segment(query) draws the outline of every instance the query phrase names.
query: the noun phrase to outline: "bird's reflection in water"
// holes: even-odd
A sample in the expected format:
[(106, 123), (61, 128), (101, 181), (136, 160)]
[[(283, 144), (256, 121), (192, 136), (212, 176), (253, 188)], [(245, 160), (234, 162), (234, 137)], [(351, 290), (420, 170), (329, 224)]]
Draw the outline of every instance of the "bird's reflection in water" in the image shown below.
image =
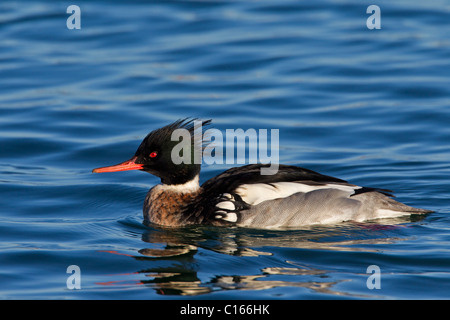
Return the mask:
[[(257, 273), (249, 275), (249, 268), (240, 274), (224, 275), (226, 268), (222, 266), (220, 275), (211, 276), (207, 279), (201, 279), (198, 273), (205, 273), (204, 267), (200, 268), (197, 256), (201, 250), (205, 250), (232, 256), (249, 257), (272, 256), (281, 248), (294, 248), (312, 250), (352, 251), (377, 252), (371, 245), (378, 244), (387, 244), (403, 240), (395, 234), (410, 220), (403, 218), (398, 220), (389, 219), (389, 224), (371, 223), (358, 224), (348, 223), (333, 227), (317, 226), (301, 230), (272, 231), (234, 228), (236, 229), (227, 229), (212, 227), (188, 227), (180, 229), (168, 229), (149, 227), (142, 235), (142, 240), (150, 245), (131, 256), (138, 260), (148, 260), (150, 267), (135, 273), (142, 275), (138, 283), (152, 288), (160, 295), (198, 295), (225, 290), (262, 290), (283, 287), (296, 287), (307, 288), (315, 292), (333, 295), (348, 295), (347, 293), (332, 289), (339, 283), (348, 280), (331, 280), (328, 270), (322, 270), (291, 261), (282, 261), (290, 267), (280, 267), (269, 265), (259, 268)], [(224, 258), (224, 264), (229, 263)]]

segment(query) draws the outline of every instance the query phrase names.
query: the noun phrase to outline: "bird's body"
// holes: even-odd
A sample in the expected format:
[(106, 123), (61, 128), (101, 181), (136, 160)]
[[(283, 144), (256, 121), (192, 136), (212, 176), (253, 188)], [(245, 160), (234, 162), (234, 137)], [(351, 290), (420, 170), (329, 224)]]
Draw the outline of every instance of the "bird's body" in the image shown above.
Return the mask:
[(152, 132), (143, 141), (132, 159), (115, 166), (94, 169), (94, 172), (105, 172), (131, 170), (136, 169), (146, 171), (160, 177), (163, 183), (152, 187), (145, 198), (143, 212), (145, 222), (166, 226), (177, 227), (195, 224), (201, 224), (221, 226), (236, 226), (256, 228), (295, 228), (315, 224), (331, 224), (349, 220), (360, 221), (416, 214), (424, 214), (432, 211), (411, 207), (394, 200), (389, 190), (357, 186), (340, 179), (324, 175), (310, 170), (295, 166), (279, 165), (277, 173), (270, 175), (261, 175), (261, 168), (268, 166), (263, 164), (253, 164), (232, 168), (199, 185), (200, 164), (174, 164), (170, 156), (174, 143), (169, 143), (171, 132), (178, 128), (184, 128), (193, 133), (192, 121), (180, 120), (172, 124)]

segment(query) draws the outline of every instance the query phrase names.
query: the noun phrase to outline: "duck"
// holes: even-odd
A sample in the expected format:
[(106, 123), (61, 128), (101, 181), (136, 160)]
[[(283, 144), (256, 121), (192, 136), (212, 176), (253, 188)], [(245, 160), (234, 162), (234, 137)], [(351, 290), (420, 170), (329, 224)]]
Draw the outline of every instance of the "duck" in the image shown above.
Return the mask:
[[(301, 228), (312, 225), (335, 224), (347, 221), (359, 222), (412, 215), (423, 215), (434, 211), (409, 206), (395, 200), (391, 190), (369, 187), (362, 187), (340, 179), (297, 166), (279, 164), (276, 172), (269, 175), (261, 175), (261, 169), (267, 168), (270, 164), (256, 163), (231, 168), (201, 184), (199, 182), (201, 163), (173, 161), (172, 153), (175, 143), (171, 138), (176, 129), (183, 129), (188, 132), (191, 146), (195, 147), (194, 118), (184, 118), (149, 133), (142, 141), (134, 155), (128, 160), (115, 165), (93, 169), (93, 173), (115, 172), (133, 170), (144, 171), (160, 178), (161, 183), (150, 188), (144, 200), (143, 211), (144, 224), (178, 228), (191, 225), (207, 225), (223, 227), (243, 227), (259, 229), (284, 229)], [(211, 119), (203, 122), (205, 126), (211, 124)]]

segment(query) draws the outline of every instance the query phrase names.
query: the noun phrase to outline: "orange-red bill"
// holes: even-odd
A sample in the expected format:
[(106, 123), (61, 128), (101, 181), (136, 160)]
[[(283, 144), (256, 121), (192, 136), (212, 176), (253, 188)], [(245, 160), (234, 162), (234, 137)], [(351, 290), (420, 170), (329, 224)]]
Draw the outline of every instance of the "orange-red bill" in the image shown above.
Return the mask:
[(143, 164), (139, 164), (135, 163), (136, 159), (136, 157), (116, 165), (97, 168), (92, 170), (92, 172), (96, 173), (111, 172), (125, 171), (132, 170), (139, 170), (143, 169)]

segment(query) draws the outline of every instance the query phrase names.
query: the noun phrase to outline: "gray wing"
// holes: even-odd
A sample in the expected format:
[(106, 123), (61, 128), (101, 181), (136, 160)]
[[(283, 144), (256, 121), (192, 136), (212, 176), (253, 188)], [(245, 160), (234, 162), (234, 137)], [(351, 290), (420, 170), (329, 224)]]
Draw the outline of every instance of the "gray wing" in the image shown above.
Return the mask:
[(282, 228), (297, 227), (316, 224), (331, 224), (349, 220), (360, 221), (391, 217), (396, 217), (404, 215), (409, 215), (413, 213), (420, 214), (427, 213), (429, 211), (408, 206), (396, 201), (382, 193), (376, 192), (371, 192), (354, 195), (354, 192), (343, 190), (329, 188), (331, 189), (321, 189), (308, 192), (299, 192), (286, 197), (262, 202), (256, 205), (251, 206), (248, 210), (241, 211), (237, 225), (242, 226), (247, 226), (255, 228)]

